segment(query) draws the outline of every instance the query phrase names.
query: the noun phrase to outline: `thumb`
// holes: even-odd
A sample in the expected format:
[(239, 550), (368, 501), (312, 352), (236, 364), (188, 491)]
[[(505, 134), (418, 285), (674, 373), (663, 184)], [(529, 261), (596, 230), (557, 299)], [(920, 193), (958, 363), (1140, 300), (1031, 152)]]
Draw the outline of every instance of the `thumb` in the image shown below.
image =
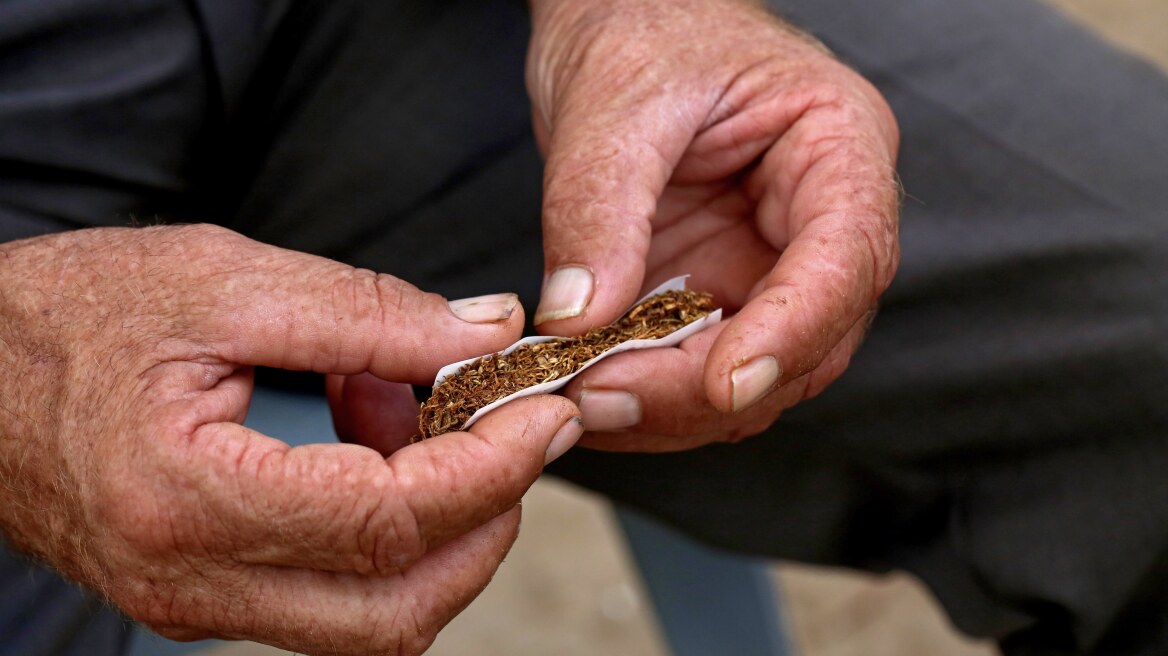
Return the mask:
[(660, 108), (647, 98), (620, 92), (614, 101), (610, 90), (605, 92), (606, 106), (599, 112), (594, 103), (576, 102), (568, 95), (562, 105), (569, 108), (548, 119), (554, 122), (547, 142), (543, 210), (545, 275), (541, 300), (533, 320), (543, 333), (574, 334), (611, 322), (633, 302), (642, 286), (656, 205), (676, 165), (694, 135), (695, 126), (664, 120)]
[(429, 385), (438, 369), (450, 362), (501, 349), (520, 337), (524, 314), (515, 294), (502, 294), (450, 301), (419, 289), (395, 277), (354, 268), (332, 260), (262, 244), (223, 230), (216, 238), (223, 262), (204, 293), (213, 296), (209, 301), (184, 304), (210, 336), (219, 356), (235, 364), (339, 374), (371, 373), (380, 379)]

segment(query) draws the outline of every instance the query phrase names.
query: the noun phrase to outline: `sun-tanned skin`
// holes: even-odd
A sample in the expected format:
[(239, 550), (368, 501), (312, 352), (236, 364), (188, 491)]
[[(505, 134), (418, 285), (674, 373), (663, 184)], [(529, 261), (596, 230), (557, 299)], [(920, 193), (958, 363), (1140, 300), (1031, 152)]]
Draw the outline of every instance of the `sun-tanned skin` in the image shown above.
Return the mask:
[[(250, 638), (307, 654), (417, 654), (484, 587), (517, 533), (519, 499), (547, 461), (581, 434), (575, 406), (561, 398), (535, 397), (501, 408), (466, 432), (402, 449), (398, 426), (415, 427), (402, 383), (428, 383), (439, 366), (513, 343), (521, 330), (523, 311), (502, 297), (473, 312), (391, 278), (256, 243), (222, 229), (198, 226), (89, 230), (0, 245), (0, 523), (13, 543), (105, 595), (136, 619), (169, 636)], [(528, 78), (536, 131), (546, 157), (544, 228), (548, 281), (535, 320), (546, 334), (576, 334), (613, 320), (648, 286), (682, 272), (736, 315), (674, 349), (623, 355), (595, 368), (567, 390), (588, 422), (598, 399), (636, 405), (622, 432), (590, 434), (593, 446), (646, 450), (680, 448), (749, 436), (841, 374), (860, 340), (868, 313), (897, 267), (896, 122), (874, 89), (818, 46), (750, 2), (736, 0), (533, 0)], [(359, 444), (296, 448), (240, 427), (251, 393), (251, 368), (260, 365), (325, 372), (339, 434)], [(590, 399), (585, 388), (615, 393)]]

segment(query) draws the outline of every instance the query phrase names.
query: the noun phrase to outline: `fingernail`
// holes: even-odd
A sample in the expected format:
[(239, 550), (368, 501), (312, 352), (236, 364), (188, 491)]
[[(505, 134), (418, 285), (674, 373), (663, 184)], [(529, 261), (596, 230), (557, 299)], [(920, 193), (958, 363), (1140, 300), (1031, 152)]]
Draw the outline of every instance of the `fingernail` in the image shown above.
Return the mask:
[(579, 417), (573, 417), (561, 427), (551, 441), (545, 453), (545, 465), (555, 460), (561, 456), (578, 441), (584, 431), (584, 424)]
[(451, 311), (461, 320), (472, 323), (490, 323), (504, 321), (510, 318), (518, 302), (517, 294), (510, 293), (503, 293), (455, 300), (447, 302)]
[(581, 266), (565, 266), (554, 271), (549, 277), (544, 287), (540, 302), (535, 314), (534, 323), (539, 324), (549, 321), (571, 318), (579, 315), (584, 311), (591, 299), (593, 293), (594, 277), (590, 270)]
[(732, 394), (732, 408), (736, 413), (752, 405), (768, 393), (774, 386), (781, 375), (781, 366), (773, 356), (766, 355), (757, 357), (749, 362), (733, 370), (731, 374)]
[(627, 392), (612, 390), (584, 390), (581, 395), (579, 407), (584, 425), (589, 431), (615, 431), (640, 424), (642, 413), (641, 404), (637, 396)]

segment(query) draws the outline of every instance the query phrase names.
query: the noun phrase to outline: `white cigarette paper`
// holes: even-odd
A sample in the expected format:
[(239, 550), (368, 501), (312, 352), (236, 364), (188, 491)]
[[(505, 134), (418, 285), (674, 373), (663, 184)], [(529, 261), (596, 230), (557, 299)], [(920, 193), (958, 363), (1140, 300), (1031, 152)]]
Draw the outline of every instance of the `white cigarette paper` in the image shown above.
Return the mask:
[[(708, 326), (720, 321), (722, 312), (719, 308), (667, 335), (658, 338), (625, 341), (586, 362), (576, 371), (560, 378), (523, 389), (493, 402), (477, 410), (463, 425), (461, 430), (467, 429), (486, 413), (513, 400), (531, 395), (550, 393), (562, 388), (576, 376), (605, 358), (627, 351), (674, 346)], [(622, 316), (649, 298), (664, 292), (685, 290), (687, 276), (681, 276), (665, 282), (647, 294), (627, 309)], [(435, 388), (466, 365), (487, 356), (479, 356), (447, 365), (439, 371), (433, 384)], [(553, 341), (563, 338), (552, 336), (534, 336), (522, 339), (494, 355), (505, 355), (524, 345)]]

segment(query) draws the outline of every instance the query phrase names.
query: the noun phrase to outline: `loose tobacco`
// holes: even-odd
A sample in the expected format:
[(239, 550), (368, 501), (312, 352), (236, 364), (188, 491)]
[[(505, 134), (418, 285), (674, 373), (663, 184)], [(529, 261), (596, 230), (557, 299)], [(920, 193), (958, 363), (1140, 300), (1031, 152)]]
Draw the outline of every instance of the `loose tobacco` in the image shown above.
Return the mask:
[(560, 338), (545, 342), (522, 345), (509, 353), (488, 355), (470, 362), (434, 388), (432, 396), (421, 405), (419, 431), (423, 439), (460, 429), (477, 410), (523, 389), (571, 375), (592, 359), (626, 341), (662, 338), (707, 315), (715, 309), (712, 296), (708, 293), (684, 290), (662, 292), (646, 299), (613, 324), (589, 330), (584, 336)]

